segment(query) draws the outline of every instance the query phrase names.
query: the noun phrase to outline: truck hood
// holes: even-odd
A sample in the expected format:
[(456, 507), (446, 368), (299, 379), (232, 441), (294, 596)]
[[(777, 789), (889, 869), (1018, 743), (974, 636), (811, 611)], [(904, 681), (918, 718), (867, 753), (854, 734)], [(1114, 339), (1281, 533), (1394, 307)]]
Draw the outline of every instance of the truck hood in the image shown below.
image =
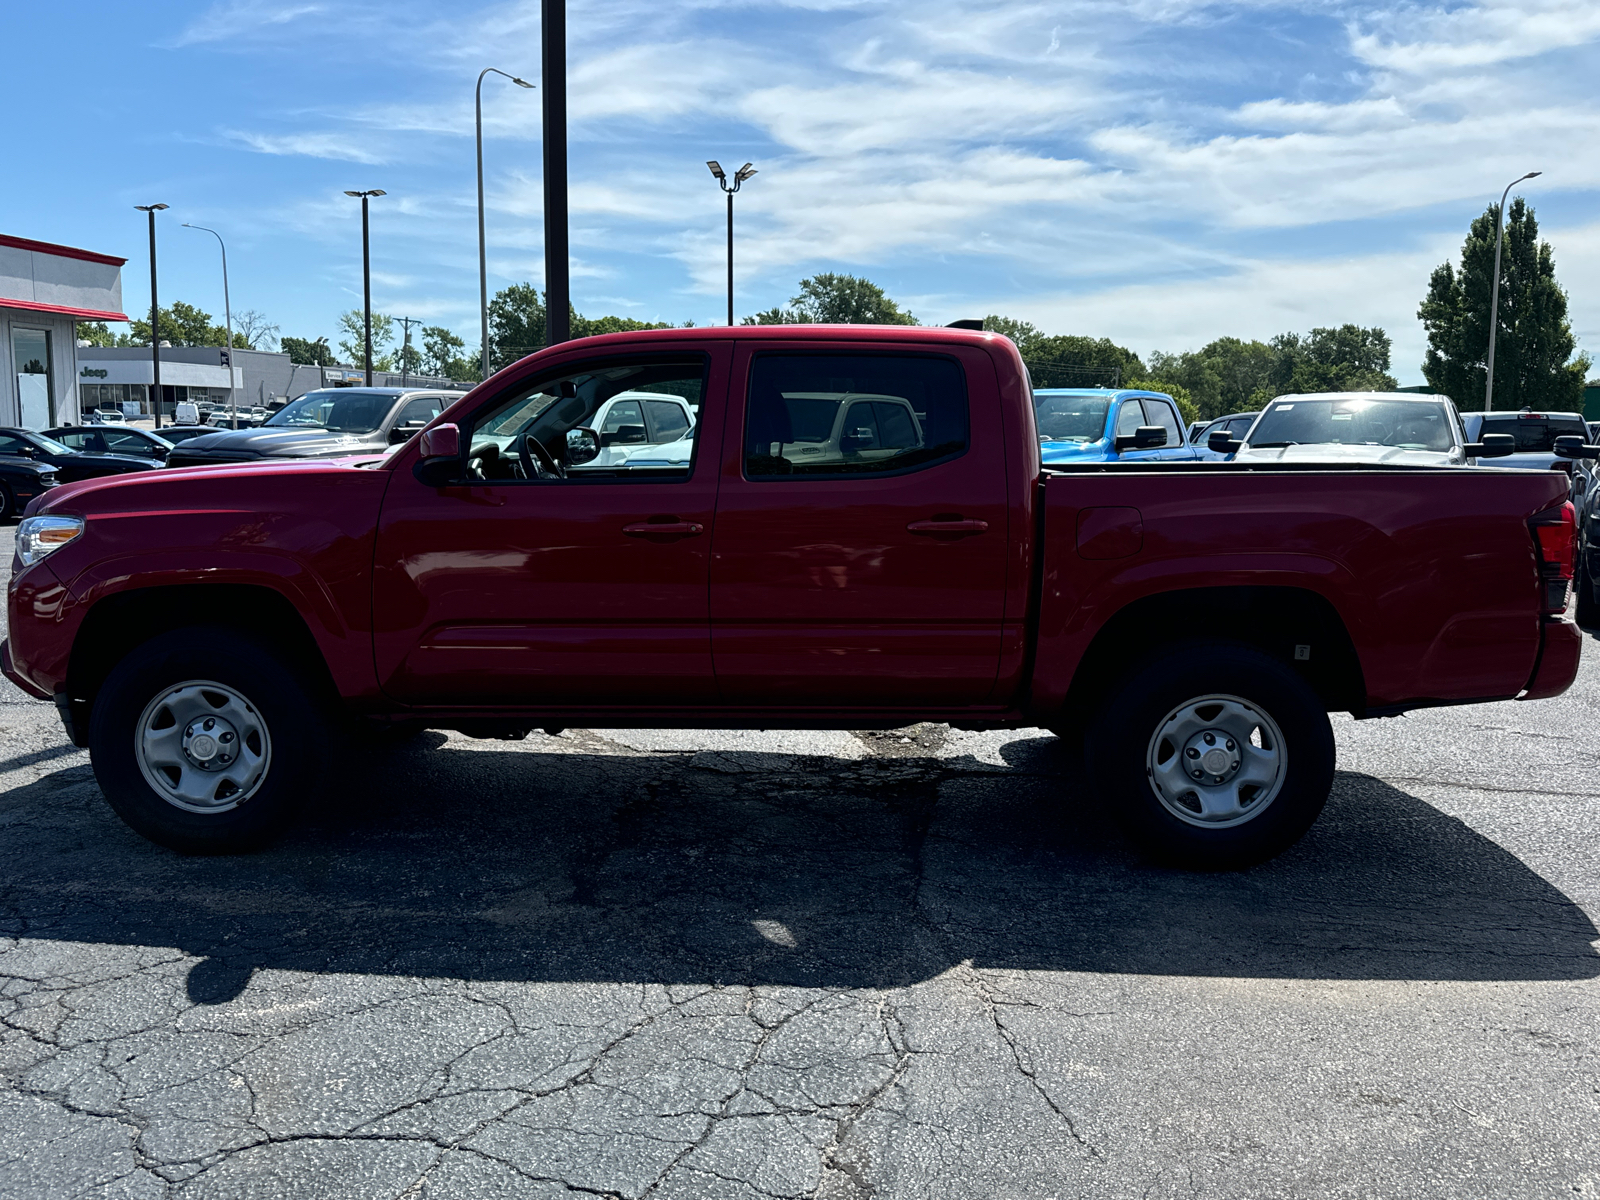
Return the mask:
[(360, 435), (331, 432), (327, 430), (265, 427), (252, 429), (227, 430), (188, 439), (174, 448), (173, 457), (197, 455), (243, 461), (260, 458), (326, 457), (332, 455), (365, 453), (386, 447), (386, 439), (381, 431)]
[(1094, 441), (1083, 442), (1073, 441), (1040, 441), (1041, 461), (1045, 463), (1101, 461), (1111, 456), (1110, 444), (1107, 438)]
[(270, 477), (282, 478), (292, 498), (298, 487), (298, 477), (329, 471), (368, 474), (387, 460), (369, 452), (358, 456), (318, 459), (297, 458), (287, 461), (247, 460), (237, 464), (216, 464), (190, 467), (182, 470), (151, 470), (83, 480), (58, 486), (47, 492), (37, 512), (64, 511), (84, 514), (127, 509), (186, 508), (195, 503), (214, 504), (221, 493), (216, 489), (219, 480), (226, 490), (230, 477), (236, 481), (264, 481)]
[(1449, 466), (1462, 464), (1451, 462), (1447, 452), (1410, 450), (1382, 446), (1330, 444), (1305, 444), (1257, 449), (1247, 446), (1235, 455), (1235, 461), (1328, 462), (1360, 462), (1386, 465), (1409, 466)]

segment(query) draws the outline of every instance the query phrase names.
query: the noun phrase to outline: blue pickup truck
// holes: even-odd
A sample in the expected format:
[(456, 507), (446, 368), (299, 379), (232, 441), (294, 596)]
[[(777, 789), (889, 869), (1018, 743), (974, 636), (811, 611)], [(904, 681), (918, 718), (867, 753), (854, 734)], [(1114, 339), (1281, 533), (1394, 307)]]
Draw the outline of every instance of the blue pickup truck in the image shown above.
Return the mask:
[(1033, 394), (1042, 460), (1045, 464), (1060, 463), (1141, 460), (1194, 460), (1201, 456), (1185, 437), (1175, 402), (1165, 394), (1133, 389), (1036, 389)]

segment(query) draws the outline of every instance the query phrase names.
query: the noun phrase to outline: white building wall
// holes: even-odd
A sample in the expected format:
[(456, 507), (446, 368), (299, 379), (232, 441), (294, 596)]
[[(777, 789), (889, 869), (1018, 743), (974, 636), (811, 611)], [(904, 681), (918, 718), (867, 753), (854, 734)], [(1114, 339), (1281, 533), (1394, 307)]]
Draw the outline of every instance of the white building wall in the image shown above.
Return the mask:
[(16, 426), (21, 420), (12, 334), (15, 327), (49, 330), (51, 339), (52, 395), (56, 423), (78, 422), (80, 418), (78, 402), (75, 323), (69, 318), (0, 306), (0, 425)]

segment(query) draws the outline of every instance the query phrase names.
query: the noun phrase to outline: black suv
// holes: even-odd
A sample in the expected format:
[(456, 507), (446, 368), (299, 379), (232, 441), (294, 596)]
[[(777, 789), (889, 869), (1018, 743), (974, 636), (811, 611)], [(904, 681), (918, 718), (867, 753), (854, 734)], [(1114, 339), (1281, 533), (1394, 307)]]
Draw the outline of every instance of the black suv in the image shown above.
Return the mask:
[(166, 460), (169, 467), (245, 463), (267, 459), (308, 458), (377, 453), (408, 439), (465, 393), (405, 388), (333, 388), (309, 392), (272, 415), (258, 428), (219, 431), (189, 439), (174, 447)]

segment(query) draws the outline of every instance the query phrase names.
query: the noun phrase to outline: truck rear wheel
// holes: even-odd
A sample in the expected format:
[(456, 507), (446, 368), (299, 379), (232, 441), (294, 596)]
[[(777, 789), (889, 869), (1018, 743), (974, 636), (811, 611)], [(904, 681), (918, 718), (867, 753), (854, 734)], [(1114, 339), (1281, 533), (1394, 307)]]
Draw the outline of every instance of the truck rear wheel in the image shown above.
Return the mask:
[(184, 853), (227, 853), (253, 848), (276, 834), (313, 790), (321, 774), (317, 749), (325, 739), (321, 708), (300, 678), (269, 648), (226, 629), (196, 626), (159, 635), (129, 653), (107, 678), (94, 702), (88, 744), (96, 777), (110, 805), (128, 825), (151, 840)]
[(1114, 803), (1118, 820), (1142, 848), (1161, 861), (1197, 870), (1237, 869), (1268, 860), (1296, 842), (1318, 818), (1331, 788), (1336, 753), (1326, 710), (1314, 691), (1288, 666), (1249, 646), (1208, 644), (1177, 647), (1140, 667), (1124, 680), (1088, 737), (1090, 776), (1099, 794)]

